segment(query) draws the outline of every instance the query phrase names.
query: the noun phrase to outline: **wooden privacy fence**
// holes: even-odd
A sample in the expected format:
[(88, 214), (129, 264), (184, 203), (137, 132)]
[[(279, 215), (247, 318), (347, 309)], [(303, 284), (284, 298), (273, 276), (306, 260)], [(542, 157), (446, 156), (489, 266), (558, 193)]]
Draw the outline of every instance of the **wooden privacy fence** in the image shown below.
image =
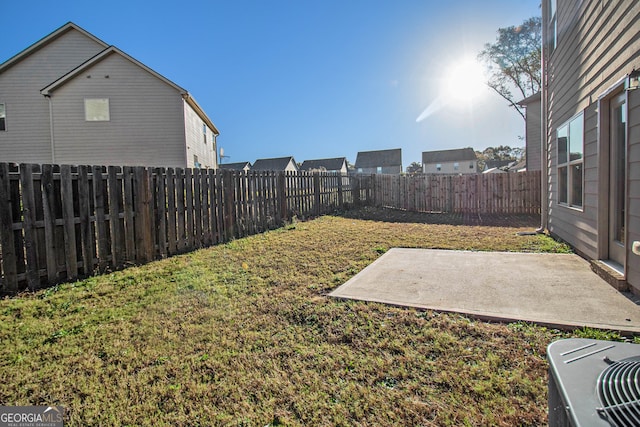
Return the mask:
[(0, 163), (0, 239), (1, 271), (0, 294), (14, 294), (28, 288), (33, 290), (56, 283), (166, 257), (279, 227), (295, 216), (305, 217), (321, 215), (355, 203), (366, 202), (367, 190), (361, 190), (361, 177), (350, 177), (331, 174), (220, 171), (195, 169), (15, 164)]
[(373, 176), (370, 202), (378, 206), (385, 206), (413, 211), (482, 214), (538, 214), (541, 210), (541, 171), (536, 171), (516, 173), (448, 175), (421, 175), (411, 176), (389, 175), (377, 175)]
[(276, 228), (295, 217), (318, 216), (350, 206), (364, 204), (391, 207), (415, 211), (512, 214), (540, 212), (540, 172), (456, 176), (342, 175), (323, 173), (243, 172), (172, 168), (122, 167), (16, 164), (0, 163), (0, 294), (14, 294), (26, 289), (34, 290), (53, 284), (170, 256)]

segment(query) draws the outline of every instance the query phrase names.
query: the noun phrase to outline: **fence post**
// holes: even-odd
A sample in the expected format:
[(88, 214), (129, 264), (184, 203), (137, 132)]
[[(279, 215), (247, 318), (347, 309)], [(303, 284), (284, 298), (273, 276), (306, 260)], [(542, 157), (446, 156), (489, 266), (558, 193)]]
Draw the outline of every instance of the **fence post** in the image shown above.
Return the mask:
[(360, 206), (360, 181), (362, 177), (362, 175), (355, 175), (352, 180), (352, 188), (353, 200), (354, 206)]
[(278, 172), (277, 177), (277, 184), (278, 210), (280, 214), (281, 222), (285, 222), (289, 219), (288, 215), (287, 202), (286, 174), (286, 172)]
[(154, 259), (153, 254), (154, 250), (153, 245), (152, 231), (155, 226), (151, 220), (151, 202), (152, 198), (150, 185), (149, 172), (146, 167), (136, 167), (134, 171), (135, 187), (135, 222), (137, 254), (138, 261), (143, 262), (148, 262)]
[(45, 250), (47, 277), (49, 283), (53, 283), (58, 279), (56, 251), (57, 253), (55, 234), (55, 224), (56, 214), (54, 206), (55, 201), (53, 173), (53, 165), (49, 164), (42, 165), (41, 179), (42, 195), (42, 201), (45, 237)]
[(321, 207), (321, 193), (320, 176), (320, 172), (314, 172), (313, 177), (314, 204), (315, 204), (314, 208), (314, 212), (316, 216), (320, 216), (321, 212), (322, 212)]
[(7, 203), (0, 203), (0, 245), (2, 249), (2, 270), (4, 274), (4, 287), (3, 291), (9, 293), (17, 293), (18, 289), (17, 276), (16, 255), (16, 251), (14, 243), (13, 220), (11, 209), (11, 204), (17, 202), (11, 199), (9, 165), (6, 163), (0, 163), (0, 200), (5, 200)]
[(233, 237), (235, 233), (234, 231), (235, 221), (234, 207), (235, 201), (235, 188), (234, 179), (235, 177), (233, 172), (229, 170), (223, 170), (223, 187), (224, 209), (223, 219), (224, 223), (224, 241), (230, 241)]

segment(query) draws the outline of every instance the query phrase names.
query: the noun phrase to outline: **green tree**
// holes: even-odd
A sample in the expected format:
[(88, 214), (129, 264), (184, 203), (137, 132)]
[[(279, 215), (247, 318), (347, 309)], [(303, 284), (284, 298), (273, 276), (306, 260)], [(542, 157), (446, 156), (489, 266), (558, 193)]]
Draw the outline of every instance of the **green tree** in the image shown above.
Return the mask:
[(412, 162), (406, 169), (406, 173), (410, 175), (414, 175), (422, 173), (422, 164), (419, 162)]
[(478, 165), (481, 171), (484, 169), (487, 161), (498, 160), (520, 161), (524, 159), (525, 153), (525, 149), (520, 147), (513, 147), (500, 145), (496, 147), (488, 147), (481, 152), (476, 150), (476, 156), (478, 160)]
[(498, 35), (495, 43), (486, 43), (484, 49), (478, 56), (479, 60), (487, 66), (489, 76), (487, 84), (499, 95), (509, 102), (509, 106), (514, 108), (525, 119), (524, 109), (517, 104), (517, 102), (538, 92), (541, 87), (541, 50), (542, 44), (541, 17), (533, 17), (524, 21), (521, 25), (498, 29)]

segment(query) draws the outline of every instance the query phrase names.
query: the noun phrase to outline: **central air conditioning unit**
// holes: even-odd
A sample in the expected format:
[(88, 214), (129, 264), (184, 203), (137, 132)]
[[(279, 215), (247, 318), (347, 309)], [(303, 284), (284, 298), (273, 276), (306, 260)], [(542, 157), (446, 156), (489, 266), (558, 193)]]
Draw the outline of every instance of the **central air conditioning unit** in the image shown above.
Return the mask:
[(640, 345), (627, 343), (575, 338), (556, 341), (548, 346), (547, 355), (549, 362), (549, 402), (548, 410), (549, 426), (556, 427), (640, 426)]

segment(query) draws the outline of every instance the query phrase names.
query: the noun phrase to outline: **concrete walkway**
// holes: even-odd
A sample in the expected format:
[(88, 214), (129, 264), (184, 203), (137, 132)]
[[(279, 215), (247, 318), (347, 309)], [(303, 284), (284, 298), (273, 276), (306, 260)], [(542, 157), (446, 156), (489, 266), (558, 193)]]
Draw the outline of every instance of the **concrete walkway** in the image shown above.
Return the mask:
[(370, 301), (449, 312), (455, 312), (486, 320), (513, 321), (521, 320), (559, 328), (590, 327), (620, 331), (624, 333), (640, 333), (640, 307), (612, 287), (590, 270), (588, 262), (576, 255), (456, 251), (394, 248), (328, 295), (334, 297)]

